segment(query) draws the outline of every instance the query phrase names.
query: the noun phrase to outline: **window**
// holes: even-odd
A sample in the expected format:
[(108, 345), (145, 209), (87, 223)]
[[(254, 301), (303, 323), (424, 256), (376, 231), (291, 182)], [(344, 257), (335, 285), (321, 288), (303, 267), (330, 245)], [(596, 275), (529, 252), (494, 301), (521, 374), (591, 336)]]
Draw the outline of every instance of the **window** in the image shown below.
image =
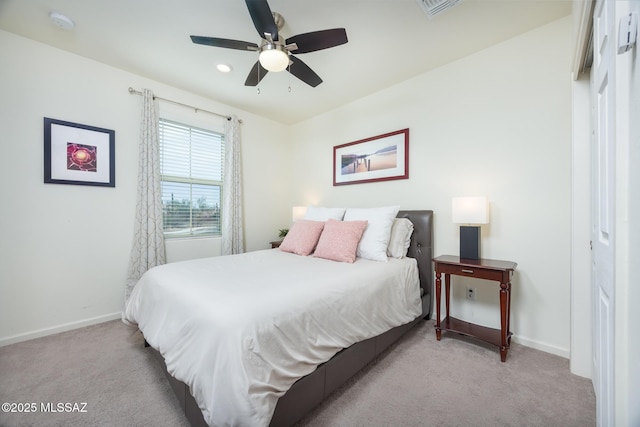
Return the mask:
[(221, 235), (220, 215), (221, 211), (221, 196), (223, 181), (224, 140), (222, 134), (166, 120), (159, 119), (160, 164), (163, 207), (164, 238), (214, 236)]

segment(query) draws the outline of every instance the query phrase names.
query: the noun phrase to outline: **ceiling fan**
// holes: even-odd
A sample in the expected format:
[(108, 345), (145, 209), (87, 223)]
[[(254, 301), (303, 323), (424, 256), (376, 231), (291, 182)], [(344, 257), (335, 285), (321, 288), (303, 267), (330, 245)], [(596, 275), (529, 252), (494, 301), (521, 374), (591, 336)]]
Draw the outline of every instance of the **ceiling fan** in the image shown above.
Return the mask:
[(271, 12), (267, 0), (245, 0), (247, 6), (255, 27), (262, 40), (260, 45), (254, 43), (221, 38), (197, 36), (190, 36), (193, 43), (218, 47), (259, 52), (259, 59), (254, 65), (245, 82), (245, 86), (256, 86), (269, 71), (276, 72), (287, 69), (291, 74), (313, 87), (317, 86), (323, 81), (314, 71), (301, 60), (294, 56), (293, 53), (299, 54), (312, 52), (344, 44), (348, 42), (345, 28), (340, 28), (317, 31), (296, 35), (281, 41), (278, 32), (284, 24), (284, 20), (280, 14)]

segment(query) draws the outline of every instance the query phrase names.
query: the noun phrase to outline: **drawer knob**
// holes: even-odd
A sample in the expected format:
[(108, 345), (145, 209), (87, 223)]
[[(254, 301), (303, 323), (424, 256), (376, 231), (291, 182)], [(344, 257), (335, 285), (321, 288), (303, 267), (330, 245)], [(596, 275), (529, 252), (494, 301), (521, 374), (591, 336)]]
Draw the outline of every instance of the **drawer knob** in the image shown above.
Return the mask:
[(472, 270), (464, 269), (460, 270), (464, 273), (472, 274), (475, 272)]

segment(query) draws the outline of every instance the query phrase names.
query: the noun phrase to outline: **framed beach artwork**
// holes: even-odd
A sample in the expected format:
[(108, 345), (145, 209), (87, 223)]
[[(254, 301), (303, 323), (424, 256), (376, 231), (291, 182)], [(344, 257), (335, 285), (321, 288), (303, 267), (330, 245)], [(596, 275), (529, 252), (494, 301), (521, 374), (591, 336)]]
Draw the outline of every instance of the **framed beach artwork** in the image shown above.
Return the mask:
[(44, 183), (66, 184), (115, 187), (115, 131), (106, 129), (53, 119), (44, 117)]
[(400, 130), (360, 140), (336, 146), (333, 150), (333, 186), (391, 180), (408, 179), (409, 175), (408, 165), (409, 153), (409, 128)]

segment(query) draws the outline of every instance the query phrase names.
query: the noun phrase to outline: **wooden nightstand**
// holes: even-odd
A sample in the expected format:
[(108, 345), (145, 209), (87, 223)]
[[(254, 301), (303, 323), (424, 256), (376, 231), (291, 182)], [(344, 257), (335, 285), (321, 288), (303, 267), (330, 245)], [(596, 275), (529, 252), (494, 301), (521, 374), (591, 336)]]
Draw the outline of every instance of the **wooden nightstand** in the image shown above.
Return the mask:
[[(455, 332), (476, 338), (499, 347), (502, 362), (505, 362), (511, 339), (510, 320), (511, 277), (517, 265), (515, 262), (486, 259), (475, 260), (461, 259), (456, 256), (444, 255), (433, 259), (436, 277), (436, 323), (435, 327), (437, 340), (441, 339), (441, 330)], [(452, 317), (450, 310), (450, 278), (451, 274), (461, 276), (498, 281), (500, 285), (500, 310), (501, 326), (499, 330), (474, 324)], [(446, 317), (441, 321), (440, 313), (441, 291), (441, 274), (445, 274), (445, 295)]]
[(270, 242), (272, 249), (274, 248), (278, 248), (281, 245), (282, 241), (283, 240), (278, 240), (280, 241), (274, 241)]

